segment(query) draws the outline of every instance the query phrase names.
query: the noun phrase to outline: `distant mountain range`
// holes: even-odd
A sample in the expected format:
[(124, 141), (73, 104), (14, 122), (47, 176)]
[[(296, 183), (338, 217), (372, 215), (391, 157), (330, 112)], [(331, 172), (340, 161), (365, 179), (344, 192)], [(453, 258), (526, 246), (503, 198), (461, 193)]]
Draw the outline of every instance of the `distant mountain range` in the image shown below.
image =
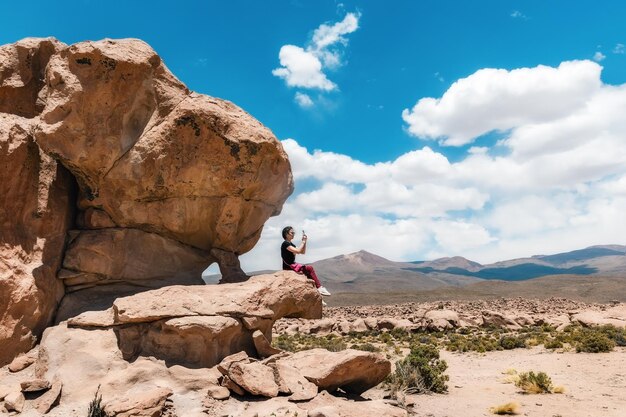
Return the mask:
[(521, 258), (484, 265), (459, 256), (428, 261), (395, 262), (365, 251), (335, 257), (318, 261), (313, 264), (322, 280), (326, 282), (328, 287), (338, 292), (417, 291), (431, 290), (445, 286), (459, 287), (487, 280), (520, 281), (549, 276), (569, 275), (615, 277), (626, 277), (626, 246), (616, 245), (602, 245), (574, 251), (550, 255), (538, 255), (528, 258)]
[[(543, 278), (530, 286), (528, 291), (539, 294), (541, 288), (545, 288), (549, 280), (552, 287), (552, 278), (560, 278), (559, 282), (566, 286), (571, 284), (580, 289), (580, 277), (593, 277), (606, 278), (618, 278), (626, 283), (626, 246), (616, 245), (601, 245), (568, 252), (549, 255), (538, 255), (527, 258), (514, 259), (483, 265), (459, 256), (443, 258), (430, 261), (396, 262), (362, 250), (358, 252), (321, 260), (313, 263), (318, 275), (326, 286), (334, 293), (391, 293), (435, 291), (446, 288), (464, 292), (478, 290), (482, 295), (491, 279), (491, 286), (498, 285), (492, 280), (520, 283), (537, 278)], [(204, 276), (206, 282), (218, 282), (220, 275)], [(248, 274), (255, 275), (274, 271), (255, 271)], [(558, 288), (554, 287), (554, 293), (558, 295)]]

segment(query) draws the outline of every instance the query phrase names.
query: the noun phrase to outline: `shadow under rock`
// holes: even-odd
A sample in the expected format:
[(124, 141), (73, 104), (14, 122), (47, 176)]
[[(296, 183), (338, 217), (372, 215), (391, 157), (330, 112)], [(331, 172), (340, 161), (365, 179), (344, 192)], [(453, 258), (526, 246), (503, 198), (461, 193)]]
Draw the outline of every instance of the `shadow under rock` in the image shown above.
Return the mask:
[[(88, 311), (103, 311), (112, 307), (116, 299), (136, 294), (142, 292), (176, 284), (174, 284), (171, 279), (163, 280), (146, 280), (135, 283), (122, 282), (103, 285), (99, 285), (65, 294), (60, 304), (56, 315), (55, 324), (57, 324)], [(175, 285), (204, 285), (196, 280), (192, 283), (186, 282), (179, 282)]]

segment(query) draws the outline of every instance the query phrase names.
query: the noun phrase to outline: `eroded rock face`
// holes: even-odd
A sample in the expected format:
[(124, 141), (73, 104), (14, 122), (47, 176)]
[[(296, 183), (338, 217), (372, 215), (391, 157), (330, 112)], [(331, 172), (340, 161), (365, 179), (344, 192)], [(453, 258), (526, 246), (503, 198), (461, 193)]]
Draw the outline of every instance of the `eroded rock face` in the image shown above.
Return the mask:
[(44, 76), (45, 68), (51, 56), (67, 46), (53, 38), (42, 39), (38, 38), (27, 38), (12, 44), (0, 46), (0, 113), (12, 114), (27, 118), (33, 118), (41, 112), (44, 106), (43, 100), (37, 98), (45, 83)]
[(17, 354), (29, 351), (43, 331), (51, 322), (58, 303), (63, 295), (63, 285), (56, 277), (56, 273), (61, 264), (66, 233), (72, 221), (73, 190), (71, 177), (67, 171), (38, 148), (31, 135), (32, 121), (15, 115), (0, 113), (0, 211), (0, 322), (0, 366), (9, 363)]

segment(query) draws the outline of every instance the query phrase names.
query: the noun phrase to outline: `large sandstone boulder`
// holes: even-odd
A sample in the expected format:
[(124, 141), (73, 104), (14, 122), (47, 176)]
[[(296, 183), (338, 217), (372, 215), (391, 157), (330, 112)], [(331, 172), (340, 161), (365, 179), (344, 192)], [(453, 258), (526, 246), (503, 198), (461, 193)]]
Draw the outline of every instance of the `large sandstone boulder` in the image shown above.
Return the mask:
[[(140, 40), (126, 39), (76, 43), (52, 56), (46, 70), (47, 84), (42, 93), (48, 98), (36, 131), (37, 141), (44, 150), (59, 159), (76, 177), (80, 186), (79, 209), (101, 209), (115, 226), (144, 230), (174, 239), (186, 245), (207, 251), (216, 250), (212, 259), (221, 261), (220, 251), (237, 255), (248, 252), (257, 241), (267, 218), (280, 212), (283, 203), (293, 189), (289, 163), (286, 154), (272, 133), (252, 117), (230, 102), (193, 93), (172, 75), (152, 49)], [(231, 280), (242, 280), (229, 269)]]

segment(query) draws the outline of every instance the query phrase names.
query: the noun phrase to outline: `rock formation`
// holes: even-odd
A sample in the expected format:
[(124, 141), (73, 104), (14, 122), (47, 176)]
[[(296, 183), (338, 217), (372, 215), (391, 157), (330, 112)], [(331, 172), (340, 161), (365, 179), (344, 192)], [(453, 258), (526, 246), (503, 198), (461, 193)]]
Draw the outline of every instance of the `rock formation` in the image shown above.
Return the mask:
[(282, 205), (294, 188), (287, 154), (271, 132), (233, 103), (191, 92), (170, 72), (158, 56), (146, 43), (135, 39), (82, 42), (68, 46), (54, 39), (28, 39), (0, 47), (0, 193), (4, 197), (0, 205), (0, 346), (0, 366), (9, 362), (19, 353), (28, 351), (52, 320), (63, 297), (57, 322), (88, 310), (109, 308), (117, 297), (171, 284), (202, 284), (201, 272), (213, 262), (218, 262), (225, 282), (238, 282), (248, 279), (239, 266), (238, 257), (255, 246), (267, 218), (280, 212)]
[[(379, 400), (354, 403), (328, 395), (340, 389), (347, 393), (359, 394), (379, 384), (391, 371), (391, 363), (380, 354), (351, 350), (336, 352), (317, 349), (290, 354), (271, 347), (272, 327), (282, 317), (316, 319), (321, 317), (322, 298), (311, 281), (291, 271), (280, 271), (273, 274), (256, 276), (245, 282), (210, 286), (170, 286), (116, 299), (112, 307), (105, 311), (89, 311), (46, 329), (38, 349), (14, 361), (15, 372), (5, 367), (0, 374), (0, 406), (7, 410), (22, 412), (28, 415), (72, 416), (99, 392), (104, 397), (103, 408), (112, 416), (149, 416), (252, 415), (245, 400), (252, 400), (255, 410), (266, 416), (286, 409), (307, 416), (307, 410), (320, 409), (343, 416), (366, 415), (388, 415), (407, 416), (405, 411)], [(37, 357), (35, 364), (30, 366), (27, 357)], [(44, 393), (33, 399), (32, 392)]]

